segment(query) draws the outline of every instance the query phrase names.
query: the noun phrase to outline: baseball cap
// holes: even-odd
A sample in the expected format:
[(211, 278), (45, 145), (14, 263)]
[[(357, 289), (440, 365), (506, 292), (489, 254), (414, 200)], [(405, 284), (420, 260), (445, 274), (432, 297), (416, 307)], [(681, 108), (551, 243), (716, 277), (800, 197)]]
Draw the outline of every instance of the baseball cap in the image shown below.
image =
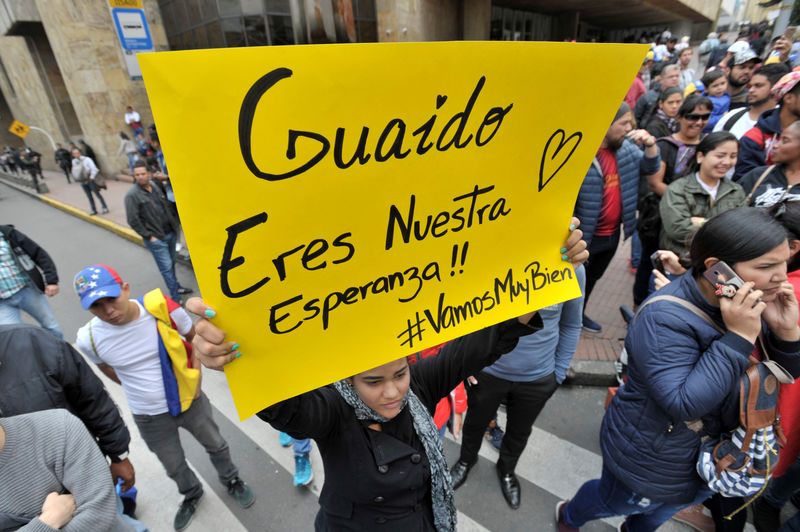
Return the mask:
[(121, 293), (122, 280), (115, 270), (110, 267), (105, 265), (97, 264), (83, 269), (74, 277), (74, 287), (76, 292), (80, 298), (81, 304), (84, 310), (88, 310), (94, 302), (99, 299), (109, 297), (114, 298), (118, 297)]
[(796, 71), (792, 71), (784, 75), (771, 89), (771, 93), (779, 102), (783, 97), (783, 96), (793, 89), (800, 79), (800, 72)]
[(735, 52), (733, 58), (733, 65), (740, 65), (753, 60), (757, 60), (758, 58), (757, 54), (748, 46), (747, 48)]

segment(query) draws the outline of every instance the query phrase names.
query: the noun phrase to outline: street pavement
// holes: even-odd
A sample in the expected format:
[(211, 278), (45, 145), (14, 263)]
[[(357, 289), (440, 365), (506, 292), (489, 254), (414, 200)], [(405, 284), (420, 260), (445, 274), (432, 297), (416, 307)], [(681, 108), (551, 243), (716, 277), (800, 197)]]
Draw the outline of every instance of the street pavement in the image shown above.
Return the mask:
[[(456, 493), (460, 531), (554, 531), (553, 510), (557, 500), (570, 497), (585, 480), (600, 476), (601, 462), (598, 437), (606, 391), (604, 387), (561, 386), (540, 415), (517, 470), (522, 486), (522, 507), (516, 511), (509, 509), (501, 495), (494, 466), (498, 452), (486, 441), (467, 482)], [(240, 423), (223, 373), (205, 370), (203, 388), (213, 403), (215, 418), (228, 442), (244, 479), (252, 485), (258, 499), (250, 509), (240, 509), (217, 480), (215, 472), (201, 446), (184, 434), (183, 441), (188, 461), (205, 483), (205, 496), (189, 529), (216, 531), (262, 530), (284, 532), (312, 530), (324, 476), (316, 447), (311, 455), (315, 479), (307, 489), (292, 486), (294, 464), (291, 450), (280, 447), (276, 430), (254, 417)], [(46, 175), (51, 192), (49, 204), (6, 184), (0, 184), (0, 223), (12, 223), (50, 252), (59, 269), (61, 293), (49, 300), (69, 342), (74, 342), (77, 331), (92, 315), (82, 310), (71, 286), (72, 275), (88, 264), (105, 263), (115, 267), (136, 296), (154, 287), (166, 288), (150, 254), (144, 247), (101, 225), (94, 224), (98, 219), (125, 224), (121, 197), (131, 184), (110, 182), (106, 195), (111, 211), (108, 216), (92, 217), (53, 203), (70, 199), (86, 212), (86, 200), (77, 184), (67, 185), (64, 176), (51, 172)], [(139, 493), (137, 517), (154, 531), (168, 531), (181, 499), (173, 482), (167, 478), (160, 464), (139, 437), (120, 387), (102, 376), (108, 390), (121, 409), (132, 434), (131, 459), (136, 468)], [(629, 296), (610, 293), (611, 287), (600, 282), (589, 308), (595, 318), (609, 328), (607, 341), (618, 342), (613, 324), (618, 315), (613, 305)], [(631, 282), (621, 250), (608, 272), (609, 279)], [(177, 272), (180, 283), (198, 290), (192, 269), (179, 263)], [(613, 531), (620, 520), (611, 519), (588, 524), (583, 531)], [(444, 448), (450, 465), (458, 458), (458, 446), (449, 434)], [(672, 521), (659, 529), (668, 532), (686, 531), (690, 528)], [(591, 344), (604, 335), (582, 338), (582, 345)], [(500, 425), (505, 426), (505, 414), (500, 410)], [(266, 386), (271, 377), (264, 376)]]

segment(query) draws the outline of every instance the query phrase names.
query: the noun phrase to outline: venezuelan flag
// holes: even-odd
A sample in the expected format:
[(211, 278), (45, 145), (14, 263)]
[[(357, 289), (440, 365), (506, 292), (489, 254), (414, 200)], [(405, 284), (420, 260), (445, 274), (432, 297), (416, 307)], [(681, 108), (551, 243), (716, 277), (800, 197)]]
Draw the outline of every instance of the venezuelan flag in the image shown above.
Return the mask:
[(187, 410), (191, 405), (194, 399), (200, 378), (200, 369), (191, 367), (192, 346), (180, 336), (169, 313), (179, 307), (178, 303), (164, 297), (160, 289), (156, 288), (138, 299), (147, 311), (157, 319), (159, 354), (169, 414), (176, 416)]

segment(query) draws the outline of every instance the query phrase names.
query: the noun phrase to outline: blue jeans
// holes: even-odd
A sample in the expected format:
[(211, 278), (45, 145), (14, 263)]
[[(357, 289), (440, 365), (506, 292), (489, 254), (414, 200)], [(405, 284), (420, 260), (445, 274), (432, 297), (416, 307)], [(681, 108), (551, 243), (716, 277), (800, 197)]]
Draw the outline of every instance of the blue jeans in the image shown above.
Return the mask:
[(108, 209), (105, 202), (99, 191), (99, 189), (93, 180), (89, 180), (80, 183), (89, 201), (92, 214), (96, 214), (97, 210), (95, 204), (92, 194), (93, 192), (99, 199), (103, 209)]
[(631, 238), (631, 264), (634, 268), (638, 267), (641, 260), (642, 246), (641, 242), (638, 235), (638, 231), (634, 231), (634, 232)]
[(694, 501), (684, 504), (669, 504), (651, 500), (632, 491), (619, 480), (603, 465), (601, 478), (585, 482), (563, 510), (565, 524), (574, 528), (581, 528), (587, 521), (621, 515), (628, 516), (625, 522), (626, 532), (653, 532), (682, 508), (704, 501), (713, 493), (704, 487), (699, 490)]
[(159, 270), (167, 286), (171, 298), (177, 302), (180, 300), (179, 287), (175, 272), (175, 265), (176, 251), (175, 247), (177, 238), (175, 233), (171, 232), (165, 236), (164, 240), (157, 240), (151, 243), (149, 239), (145, 239), (145, 244), (147, 248), (152, 254)]
[(20, 308), (37, 320), (42, 327), (51, 331), (63, 340), (63, 334), (57, 321), (50, 307), (46, 296), (33, 287), (26, 286), (26, 287), (14, 294), (8, 298), (0, 300), (0, 324), (12, 324), (21, 323)]
[(138, 157), (138, 153), (134, 152), (129, 152), (131, 153), (126, 153), (128, 159), (129, 167), (132, 175), (133, 173), (134, 163), (135, 163)]
[(293, 444), (293, 451), (295, 456), (300, 455), (308, 454), (311, 450), (311, 439), (298, 439), (292, 438)]
[(221, 482), (226, 484), (238, 476), (238, 469), (232, 462), (228, 445), (213, 419), (209, 400), (203, 392), (199, 398), (195, 399), (189, 409), (177, 416), (166, 413), (151, 416), (134, 414), (133, 417), (143, 439), (151, 451), (156, 454), (168, 474), (177, 484), (180, 492), (185, 497), (197, 497), (203, 493), (203, 487), (195, 474), (187, 464), (177, 428), (181, 427), (191, 433), (207, 452)]

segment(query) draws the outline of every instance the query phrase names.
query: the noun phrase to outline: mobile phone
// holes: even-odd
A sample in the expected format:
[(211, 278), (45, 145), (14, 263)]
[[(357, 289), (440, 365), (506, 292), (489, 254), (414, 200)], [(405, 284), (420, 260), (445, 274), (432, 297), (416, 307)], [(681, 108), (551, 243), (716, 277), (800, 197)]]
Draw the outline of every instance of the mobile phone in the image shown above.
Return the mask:
[(791, 26), (787, 27), (783, 35), (783, 37), (791, 42), (793, 39), (797, 29), (797, 26)]
[(739, 289), (744, 285), (744, 281), (723, 261), (719, 261), (707, 269), (703, 274), (706, 279), (715, 289), (715, 296), (722, 297), (732, 298)]
[(664, 267), (663, 262), (660, 257), (659, 251), (655, 251), (650, 257), (650, 260), (654, 268), (662, 274), (667, 275)]

